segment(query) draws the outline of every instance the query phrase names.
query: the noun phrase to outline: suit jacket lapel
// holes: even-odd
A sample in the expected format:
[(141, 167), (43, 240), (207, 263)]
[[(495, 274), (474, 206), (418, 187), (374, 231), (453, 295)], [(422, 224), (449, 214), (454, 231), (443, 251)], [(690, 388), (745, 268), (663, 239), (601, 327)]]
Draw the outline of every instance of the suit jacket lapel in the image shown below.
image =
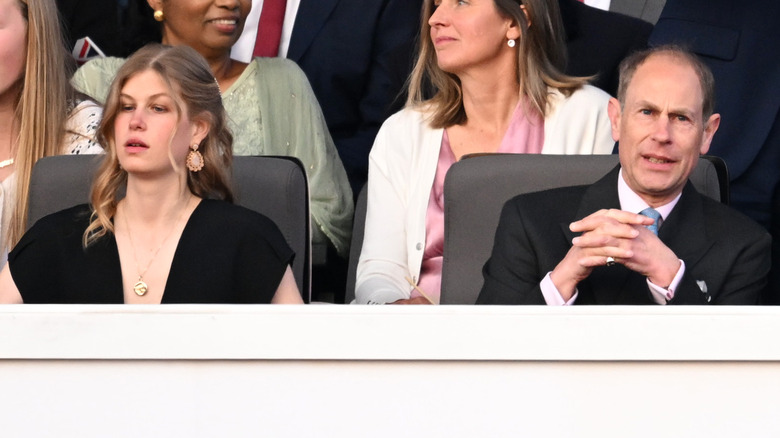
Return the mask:
[(713, 245), (712, 239), (708, 239), (705, 227), (706, 221), (704, 215), (702, 197), (689, 181), (684, 188), (680, 199), (675, 207), (659, 229), (659, 237), (679, 258), (685, 260), (687, 265), (691, 267), (701, 259)]
[[(686, 270), (691, 269), (707, 252), (713, 244), (707, 237), (702, 198), (689, 180), (684, 188), (680, 200), (659, 229), (659, 238), (681, 259), (686, 260)], [(653, 302), (644, 277), (620, 265), (611, 267), (596, 267), (587, 280), (580, 283), (579, 288), (578, 304), (649, 304)], [(618, 167), (587, 189), (578, 209), (576, 219), (580, 219), (600, 209), (607, 208), (621, 208), (617, 188)], [(562, 224), (568, 239), (574, 238), (575, 234), (568, 230), (568, 224)], [(637, 293), (627, 293), (623, 291), (637, 291)]]
[(290, 42), (288, 49), (287, 58), (292, 60), (298, 62), (312, 43), (324, 24), (327, 20), (337, 4), (339, 0), (301, 0), (297, 13)]

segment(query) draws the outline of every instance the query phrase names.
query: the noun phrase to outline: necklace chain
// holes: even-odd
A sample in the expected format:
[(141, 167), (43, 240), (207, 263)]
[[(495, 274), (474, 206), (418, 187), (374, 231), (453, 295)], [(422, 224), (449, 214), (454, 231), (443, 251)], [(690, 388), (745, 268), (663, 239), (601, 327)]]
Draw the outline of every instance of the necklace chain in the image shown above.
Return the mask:
[(131, 246), (138, 276), (138, 280), (134, 285), (134, 292), (140, 296), (144, 296), (148, 291), (148, 285), (143, 279), (143, 277), (150, 268), (152, 263), (168, 239), (172, 234), (176, 227), (183, 217), (190, 199), (188, 198), (178, 217), (169, 230), (160, 244), (151, 257), (143, 270), (140, 270), (140, 265), (138, 261), (137, 253), (132, 236), (127, 213), (127, 208), (125, 208), (124, 220)]

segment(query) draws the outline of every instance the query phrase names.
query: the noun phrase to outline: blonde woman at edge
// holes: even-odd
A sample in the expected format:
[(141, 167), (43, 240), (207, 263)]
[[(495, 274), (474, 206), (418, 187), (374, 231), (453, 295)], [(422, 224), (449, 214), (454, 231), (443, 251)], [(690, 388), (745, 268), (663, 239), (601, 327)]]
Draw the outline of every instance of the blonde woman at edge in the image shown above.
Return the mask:
[[(477, 153), (609, 154), (613, 147), (607, 110), (608, 94), (586, 84), (587, 78), (571, 77), (562, 73), (565, 62), (564, 34), (557, 2), (545, 0), (424, 0), (420, 53), (410, 80), (409, 99), (405, 108), (384, 122), (375, 141), (369, 160), (368, 202), (364, 242), (357, 271), (356, 302), (364, 304), (422, 304), (439, 302), (444, 235), (443, 182), (447, 169), (464, 155)], [(433, 86), (431, 99), (424, 98), (427, 83)]]
[(0, 267), (5, 264), (8, 251), (16, 244), (26, 229), (27, 222), (29, 185), (33, 164), (42, 157), (66, 153), (96, 153), (102, 150), (93, 138), (102, 110), (93, 102), (81, 99), (68, 83), (73, 61), (65, 49), (55, 0), (0, 0), (0, 96)]
[(226, 126), (226, 117), (218, 87), (205, 60), (188, 46), (166, 47), (157, 45), (145, 47), (129, 58), (118, 71), (107, 98), (104, 117), (97, 133), (107, 152), (93, 183), (90, 205), (80, 205), (42, 218), (29, 230), (11, 252), (5, 269), (0, 274), (0, 302), (7, 303), (302, 303), (290, 266), (294, 254), (273, 221), (258, 213), (232, 204), (233, 194), (230, 184), (232, 136)]

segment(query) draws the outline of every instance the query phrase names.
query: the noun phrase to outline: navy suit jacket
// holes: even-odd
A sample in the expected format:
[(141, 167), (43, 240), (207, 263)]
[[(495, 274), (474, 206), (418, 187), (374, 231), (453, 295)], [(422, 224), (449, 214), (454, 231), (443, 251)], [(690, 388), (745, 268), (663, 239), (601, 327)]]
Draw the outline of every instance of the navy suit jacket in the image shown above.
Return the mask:
[(619, 77), (618, 70), (619, 64), (626, 56), (635, 51), (645, 49), (654, 26), (640, 19), (588, 6), (576, 0), (559, 0), (561, 15), (566, 35), (568, 62), (565, 73), (578, 76), (598, 75), (592, 84), (616, 97)]
[(422, 0), (301, 0), (294, 25), (287, 56), (298, 64), (305, 73), (317, 98), (356, 195), (367, 179), (368, 156), (377, 132), (387, 115), (387, 109), (400, 90), (392, 86), (391, 76), (395, 66), (389, 65), (388, 56), (394, 49), (414, 39), (419, 31), (419, 20)]
[(727, 162), (731, 183), (731, 205), (769, 228), (771, 199), (780, 179), (780, 64), (777, 57), (780, 52), (780, 32), (776, 29), (780, 19), (780, 2), (761, 0), (668, 0), (650, 39), (650, 45), (674, 43), (689, 47), (712, 69), (716, 82), (716, 110), (722, 117), (719, 129), (708, 153), (722, 157)]
[[(767, 232), (748, 218), (728, 207), (702, 195), (688, 181), (680, 199), (659, 230), (659, 237), (686, 265), (685, 273), (670, 304), (758, 304), (760, 291), (764, 288), (770, 266), (770, 238)], [(483, 269), (485, 281), (477, 304), (546, 304), (538, 284), (563, 259), (571, 246), (571, 241), (576, 235), (568, 229), (569, 224), (601, 209), (620, 208), (617, 186), (619, 166), (593, 185), (561, 188), (519, 196), (507, 202), (502, 212), (491, 257)], [(596, 267), (588, 278), (579, 283), (576, 304), (654, 304), (645, 277), (619, 264), (611, 267)]]

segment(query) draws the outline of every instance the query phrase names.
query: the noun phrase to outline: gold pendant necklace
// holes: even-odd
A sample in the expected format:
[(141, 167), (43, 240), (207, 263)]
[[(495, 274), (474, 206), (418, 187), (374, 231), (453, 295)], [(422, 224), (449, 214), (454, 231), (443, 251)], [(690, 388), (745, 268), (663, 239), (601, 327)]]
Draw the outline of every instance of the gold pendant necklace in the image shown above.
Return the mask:
[(143, 277), (162, 248), (175, 229), (177, 224), (181, 221), (189, 203), (189, 196), (176, 221), (172, 225), (170, 229), (158, 247), (155, 251), (144, 269), (141, 271), (138, 261), (137, 254), (128, 220), (127, 210), (124, 217), (129, 239), (132, 247), (134, 259), (138, 276), (138, 280), (133, 287), (134, 292), (139, 296), (144, 296), (149, 290), (147, 283), (143, 279)]

